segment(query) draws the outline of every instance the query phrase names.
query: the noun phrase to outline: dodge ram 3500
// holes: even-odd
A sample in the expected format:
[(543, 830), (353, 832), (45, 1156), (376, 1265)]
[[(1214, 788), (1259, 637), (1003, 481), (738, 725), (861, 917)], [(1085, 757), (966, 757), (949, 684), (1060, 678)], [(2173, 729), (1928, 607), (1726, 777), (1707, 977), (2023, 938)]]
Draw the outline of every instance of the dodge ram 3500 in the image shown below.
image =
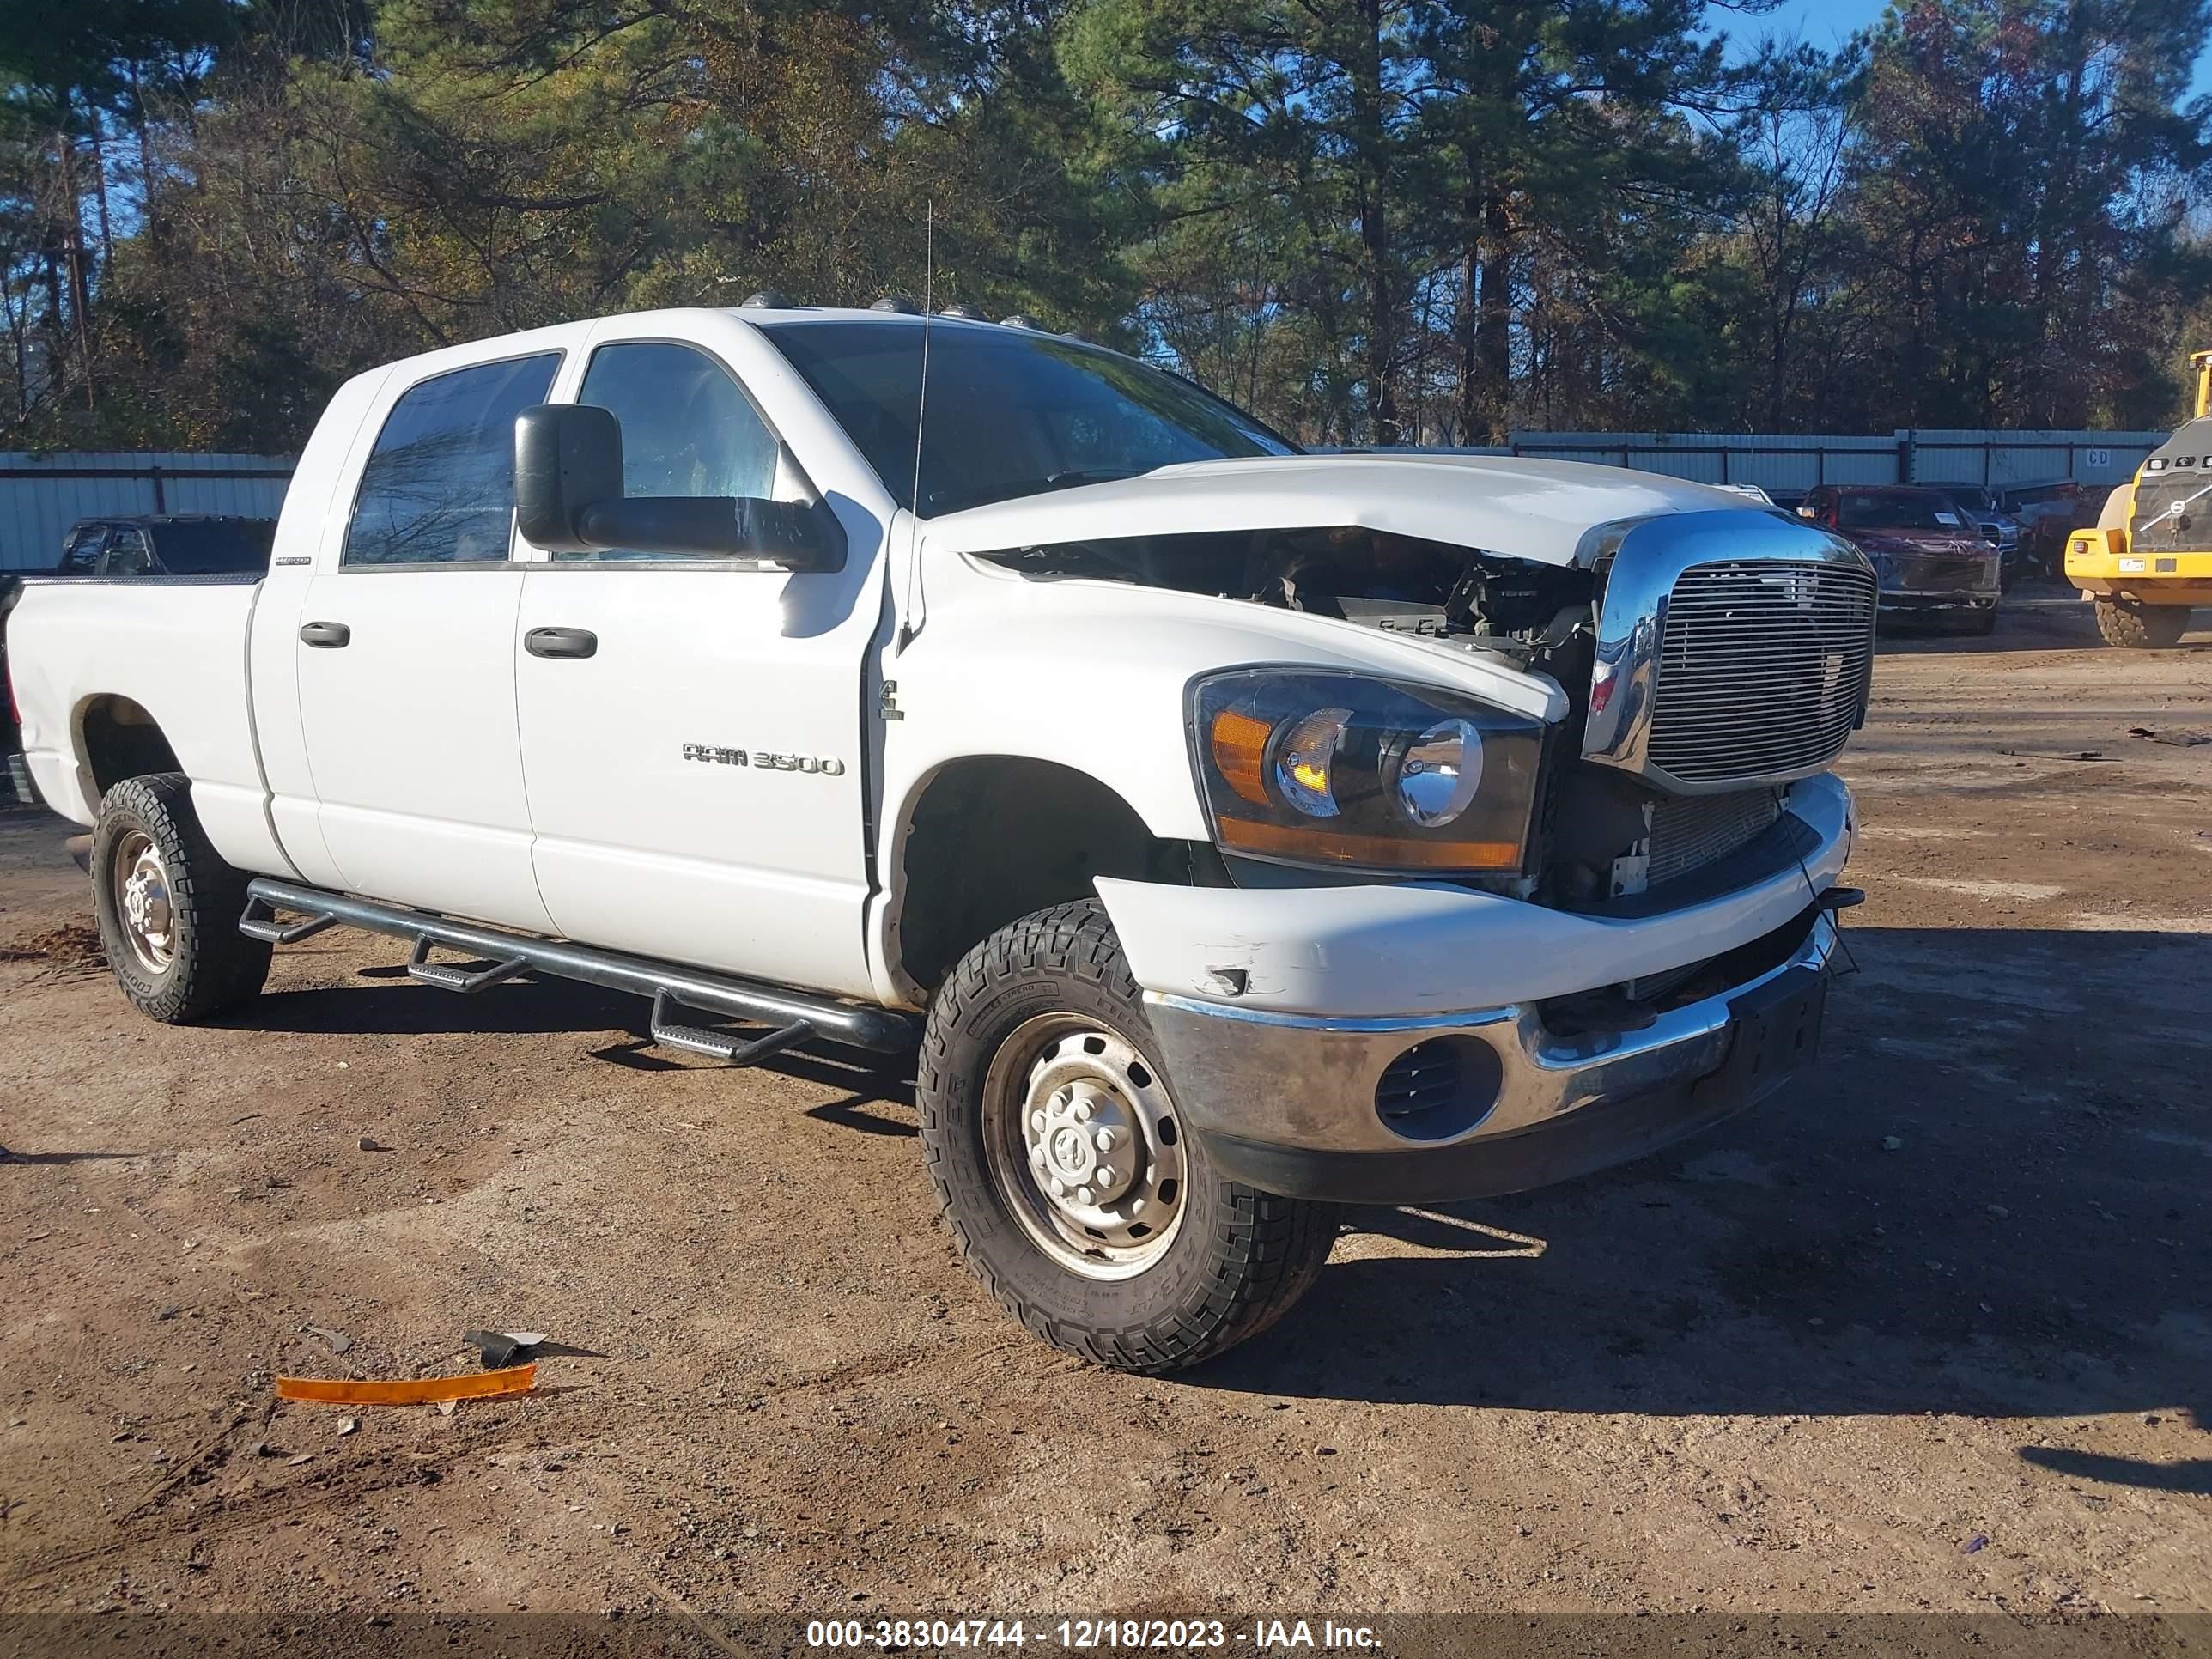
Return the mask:
[(1249, 415), (1132, 358), (1021, 325), (755, 304), (611, 317), (458, 346), (369, 372), (343, 386), (303, 450), (263, 578), (31, 585), (11, 621), (27, 787), (93, 833), (93, 904), (123, 994), (158, 1020), (230, 1013), (261, 988), (272, 946), (340, 922), (411, 941), (415, 977), (464, 994), (524, 975), (567, 975), (650, 996), (654, 1038), (740, 1065), (816, 1039), (914, 1056), (926, 1164), (958, 1251), (1006, 1308), (1043, 1339), (1112, 1366), (1156, 1372), (1196, 1362), (1264, 1328), (1309, 1287), (1329, 1252), (1336, 1201), (1439, 1201), (1532, 1188), (1638, 1156), (1774, 1091), (1814, 1054), (1854, 815), (1833, 763), (1866, 708), (1877, 591), (1866, 558), (1828, 531), (1717, 489), (1595, 465), (1407, 453), (1304, 454)]

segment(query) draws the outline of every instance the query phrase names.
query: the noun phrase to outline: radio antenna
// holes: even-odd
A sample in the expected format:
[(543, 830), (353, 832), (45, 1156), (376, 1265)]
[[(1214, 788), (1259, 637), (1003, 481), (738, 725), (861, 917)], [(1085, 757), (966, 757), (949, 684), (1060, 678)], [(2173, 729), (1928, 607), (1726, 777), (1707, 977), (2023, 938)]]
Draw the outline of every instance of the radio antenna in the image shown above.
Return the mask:
[(898, 650), (902, 654), (915, 634), (915, 605), (918, 573), (920, 484), (922, 465), (932, 325), (933, 315), (933, 198), (925, 202), (925, 293), (923, 307), (923, 324), (912, 486), (909, 499), (909, 548), (905, 599), (898, 637)]

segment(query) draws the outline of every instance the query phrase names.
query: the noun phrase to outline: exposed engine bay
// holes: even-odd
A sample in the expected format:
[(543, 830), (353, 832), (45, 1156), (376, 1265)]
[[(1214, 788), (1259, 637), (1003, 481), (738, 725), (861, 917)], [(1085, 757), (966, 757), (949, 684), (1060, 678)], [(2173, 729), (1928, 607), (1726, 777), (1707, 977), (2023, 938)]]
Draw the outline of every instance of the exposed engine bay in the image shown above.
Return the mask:
[(995, 562), (1031, 575), (1118, 580), (1237, 599), (1340, 619), (1503, 657), (1516, 667), (1550, 674), (1572, 696), (1589, 681), (1594, 578), (1589, 571), (1554, 567), (1475, 549), (1351, 526), (1199, 535), (1122, 538), (1028, 548), (994, 556)]
[(1470, 884), (1566, 907), (1600, 905), (1645, 892), (1745, 845), (1779, 816), (1778, 791), (1679, 799), (1661, 794), (1620, 771), (1582, 761), (1582, 739), (1595, 664), (1595, 614), (1605, 574), (1369, 529), (1341, 527), (1109, 538), (1030, 547), (988, 556), (996, 563), (1041, 580), (1081, 578), (1130, 582), (1326, 616), (1496, 658), (1509, 667), (1551, 677), (1568, 696), (1571, 711), (1550, 742), (1535, 869), (1516, 880), (1469, 878)]

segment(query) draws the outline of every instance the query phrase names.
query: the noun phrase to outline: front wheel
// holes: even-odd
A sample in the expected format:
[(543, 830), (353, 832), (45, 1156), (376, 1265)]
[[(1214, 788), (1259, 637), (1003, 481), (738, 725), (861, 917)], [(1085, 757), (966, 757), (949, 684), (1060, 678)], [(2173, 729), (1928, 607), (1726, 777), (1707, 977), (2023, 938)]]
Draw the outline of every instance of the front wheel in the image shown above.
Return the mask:
[(2098, 598), (2094, 605), (2098, 630), (2108, 644), (2124, 648), (2170, 648), (2179, 644), (2191, 620), (2191, 607), (2180, 605), (2148, 605), (2128, 600)]
[(996, 932), (959, 963), (933, 1002), (924, 1036), (916, 1092), (922, 1144), (940, 1205), (963, 1259), (1007, 1310), (1048, 1343), (1115, 1369), (1158, 1375), (1201, 1362), (1267, 1328), (1310, 1289), (1328, 1255), (1336, 1229), (1333, 1207), (1265, 1193), (1215, 1175), (1200, 1138), (1188, 1132), (1154, 1055), (1141, 1000), (1102, 905), (1088, 900), (1038, 912)]

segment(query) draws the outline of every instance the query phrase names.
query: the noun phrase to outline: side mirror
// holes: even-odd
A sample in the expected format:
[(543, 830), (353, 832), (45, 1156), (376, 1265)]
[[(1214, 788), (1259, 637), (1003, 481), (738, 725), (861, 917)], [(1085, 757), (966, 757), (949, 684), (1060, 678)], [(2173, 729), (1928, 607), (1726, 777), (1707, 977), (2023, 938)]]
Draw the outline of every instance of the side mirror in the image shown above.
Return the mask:
[(623, 550), (715, 558), (759, 560), (802, 572), (842, 568), (846, 549), (842, 529), (823, 504), (735, 497), (627, 497), (623, 495), (622, 432), (614, 414), (593, 404), (538, 405), (517, 416), (514, 442), (514, 485), (518, 524), (527, 540), (550, 551), (580, 553)]

